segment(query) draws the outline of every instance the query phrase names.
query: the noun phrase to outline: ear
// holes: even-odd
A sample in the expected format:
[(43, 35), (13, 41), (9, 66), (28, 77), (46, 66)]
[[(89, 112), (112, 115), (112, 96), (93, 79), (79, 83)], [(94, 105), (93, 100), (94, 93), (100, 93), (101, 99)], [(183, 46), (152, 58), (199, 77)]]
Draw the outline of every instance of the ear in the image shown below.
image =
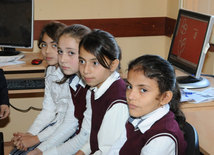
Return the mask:
[(173, 95), (172, 91), (167, 91), (163, 93), (161, 97), (160, 105), (162, 106), (169, 103), (171, 100), (173, 96)]
[(116, 60), (112, 61), (110, 68), (110, 69), (112, 72), (116, 70), (119, 64), (119, 60), (118, 59), (114, 59)]

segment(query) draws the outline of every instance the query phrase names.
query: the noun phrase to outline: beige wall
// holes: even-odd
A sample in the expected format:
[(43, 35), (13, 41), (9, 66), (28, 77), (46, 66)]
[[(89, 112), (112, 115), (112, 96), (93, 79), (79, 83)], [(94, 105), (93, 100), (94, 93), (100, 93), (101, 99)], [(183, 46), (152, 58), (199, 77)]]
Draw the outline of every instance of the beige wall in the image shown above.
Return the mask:
[[(177, 4), (171, 2), (172, 0), (119, 0), (83, 0), (85, 1), (77, 0), (35, 0), (35, 20), (45, 20), (52, 19), (50, 20), (73, 19), (79, 19), (112, 18), (153, 17), (156, 17), (160, 16), (164, 17), (168, 15), (168, 13), (173, 16), (174, 11), (168, 8), (168, 4), (170, 1), (170, 7), (173, 3), (174, 9)], [(130, 60), (135, 58), (140, 55), (149, 53), (156, 54), (166, 57), (169, 46), (170, 39), (165, 36), (157, 36), (153, 37), (130, 37), (116, 38), (121, 48), (123, 53), (122, 63), (122, 70), (125, 72), (127, 65)], [(0, 127), (0, 130), (4, 132), (5, 141), (9, 141), (12, 137), (12, 133), (18, 131), (27, 131), (27, 130), (35, 118), (38, 113), (37, 111), (30, 111), (26, 113), (18, 112), (11, 108), (11, 112), (10, 119), (9, 123), (4, 127)], [(23, 107), (24, 110), (30, 106), (41, 107), (42, 105), (42, 97), (38, 98), (19, 98), (11, 99), (11, 103), (18, 107)], [(34, 53), (39, 51), (37, 47), (35, 42)], [(173, 0), (175, 2), (178, 0)]]
[[(45, 20), (52, 19), (50, 20), (73, 19), (82, 19), (107, 18), (114, 18), (149, 17), (167, 16), (175, 19), (177, 16), (178, 4), (178, 0), (83, 0), (35, 0), (35, 20)], [(168, 53), (171, 39), (165, 36), (151, 36), (149, 37), (126, 37), (116, 38), (122, 50), (123, 54), (121, 63), (124, 74), (127, 67), (128, 62), (133, 59), (143, 54), (156, 54), (160, 55), (166, 59)], [(4, 126), (5, 127), (0, 127), (0, 131), (4, 132), (5, 141), (9, 141), (12, 137), (12, 133), (17, 131), (21, 131), (23, 132), (27, 130), (37, 115), (39, 111), (30, 111), (26, 113), (18, 112), (11, 108), (11, 113), (9, 123)], [(10, 100), (12, 104), (16, 106), (21, 108), (26, 109), (30, 106), (38, 107), (42, 107), (42, 97), (36, 98), (15, 98)], [(35, 42), (34, 53), (39, 51), (37, 47)]]

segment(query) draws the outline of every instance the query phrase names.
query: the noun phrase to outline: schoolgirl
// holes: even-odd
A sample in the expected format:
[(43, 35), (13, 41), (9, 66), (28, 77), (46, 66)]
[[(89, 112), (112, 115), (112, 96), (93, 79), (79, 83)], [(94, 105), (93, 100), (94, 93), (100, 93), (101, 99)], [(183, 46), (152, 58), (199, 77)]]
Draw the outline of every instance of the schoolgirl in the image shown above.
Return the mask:
[(78, 151), (77, 154), (96, 154), (96, 153), (104, 155), (108, 152), (112, 145), (120, 135), (124, 127), (128, 117), (128, 108), (126, 103), (125, 92), (125, 83), (117, 71), (118, 70), (121, 56), (121, 52), (119, 47), (116, 41), (112, 35), (108, 32), (96, 29), (84, 37), (80, 44), (79, 60), (80, 62), (80, 70), (81, 76), (87, 85), (91, 86), (90, 90), (92, 95), (86, 101), (90, 103), (92, 112), (91, 125), (88, 127), (90, 131), (90, 137), (89, 142), (85, 144), (83, 148)]
[(176, 83), (176, 79), (175, 75), (174, 70), (170, 63), (159, 56), (153, 55), (145, 55), (140, 57), (139, 57), (131, 62), (128, 67), (127, 86), (126, 94), (130, 117), (128, 122), (126, 124), (126, 129), (119, 140), (114, 144), (109, 154), (111, 155), (116, 154), (127, 155), (131, 154), (140, 155), (158, 155), (162, 154), (167, 155), (184, 155), (185, 153), (186, 143), (184, 139), (184, 135), (182, 131), (183, 124), (185, 123), (185, 117), (180, 109), (179, 110), (180, 93), (179, 89)]

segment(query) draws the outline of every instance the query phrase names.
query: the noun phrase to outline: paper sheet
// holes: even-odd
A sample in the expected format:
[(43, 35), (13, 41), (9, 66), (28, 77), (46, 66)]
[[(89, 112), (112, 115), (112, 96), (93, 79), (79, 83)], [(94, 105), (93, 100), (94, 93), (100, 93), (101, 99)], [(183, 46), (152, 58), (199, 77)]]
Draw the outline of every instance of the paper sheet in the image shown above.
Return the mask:
[(214, 87), (210, 87), (202, 91), (195, 91), (187, 89), (181, 89), (181, 102), (185, 102), (186, 101), (194, 103), (208, 102), (214, 100)]

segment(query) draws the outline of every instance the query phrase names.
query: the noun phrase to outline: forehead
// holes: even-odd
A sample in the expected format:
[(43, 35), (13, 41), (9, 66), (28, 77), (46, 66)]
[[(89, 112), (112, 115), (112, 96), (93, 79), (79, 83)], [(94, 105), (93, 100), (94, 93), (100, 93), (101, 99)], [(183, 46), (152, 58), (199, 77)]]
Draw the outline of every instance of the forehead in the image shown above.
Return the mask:
[(80, 57), (86, 59), (98, 59), (94, 56), (96, 55), (94, 55), (88, 51), (84, 49), (85, 48), (81, 46), (79, 52)]
[(55, 41), (46, 34), (48, 33), (44, 33), (43, 38), (42, 36), (42, 41), (45, 42), (51, 42)]
[(129, 69), (127, 76), (127, 80), (130, 84), (138, 86), (147, 86), (151, 87), (158, 88), (158, 83), (156, 79), (154, 78), (152, 79), (146, 76), (145, 75), (143, 70), (135, 70), (131, 69), (130, 71)]

